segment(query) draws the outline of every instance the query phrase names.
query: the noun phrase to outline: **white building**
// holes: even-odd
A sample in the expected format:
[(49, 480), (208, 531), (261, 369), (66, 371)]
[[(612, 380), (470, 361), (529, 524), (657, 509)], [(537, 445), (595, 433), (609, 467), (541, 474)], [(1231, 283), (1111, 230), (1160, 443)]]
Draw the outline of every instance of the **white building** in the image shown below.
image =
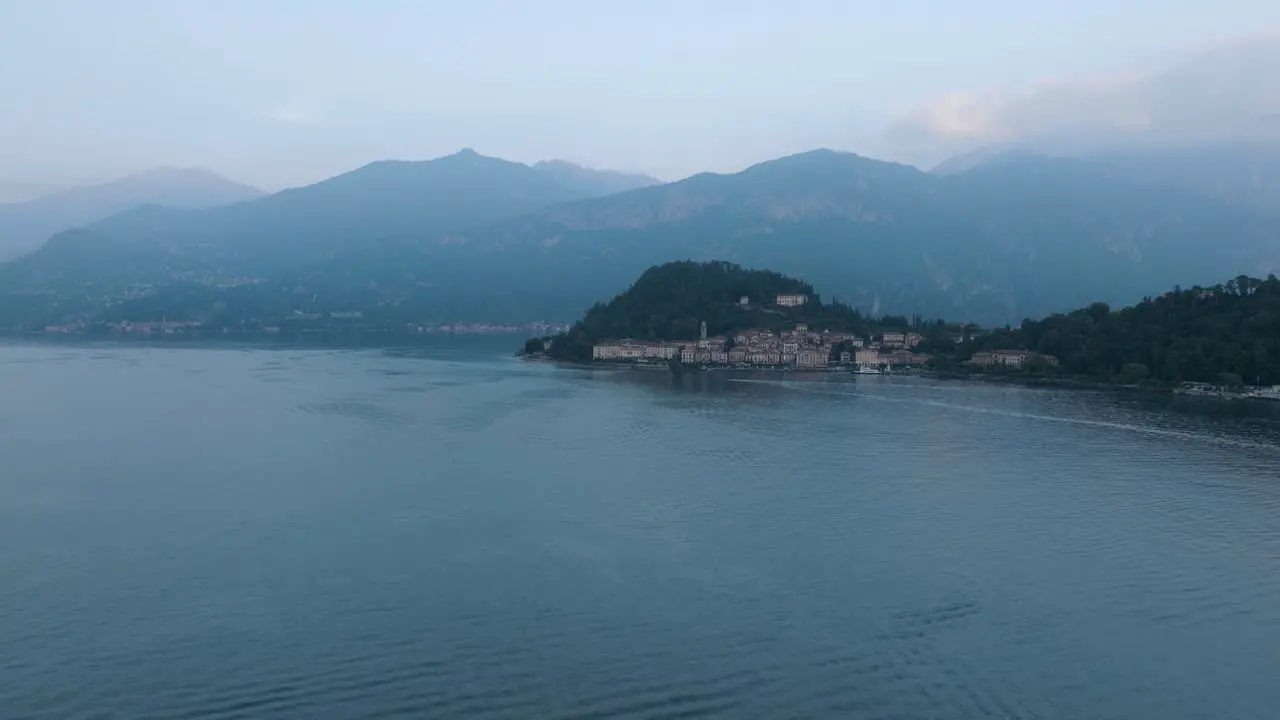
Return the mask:
[(906, 336), (904, 333), (892, 332), (885, 332), (882, 337), (882, 342), (885, 346), (896, 347), (904, 346), (906, 343)]
[(779, 294), (776, 298), (776, 304), (781, 307), (797, 307), (805, 305), (808, 299), (807, 295), (801, 294)]
[(593, 359), (600, 360), (633, 360), (645, 357), (647, 347), (637, 344), (622, 343), (620, 344), (605, 344), (593, 346)]
[(679, 347), (675, 345), (663, 344), (652, 344), (645, 347), (645, 357), (650, 358), (668, 360), (677, 356), (679, 352)]
[(597, 360), (633, 360), (646, 359), (667, 360), (678, 356), (680, 351), (680, 345), (664, 342), (623, 340), (615, 342), (603, 343), (593, 346), (592, 357)]

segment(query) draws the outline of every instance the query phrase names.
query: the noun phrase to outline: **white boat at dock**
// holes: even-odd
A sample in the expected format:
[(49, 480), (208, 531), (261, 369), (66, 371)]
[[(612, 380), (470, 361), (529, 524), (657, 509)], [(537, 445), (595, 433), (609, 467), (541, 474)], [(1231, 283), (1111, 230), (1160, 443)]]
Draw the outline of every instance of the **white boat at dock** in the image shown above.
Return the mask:
[(859, 375), (881, 375), (886, 372), (882, 367), (863, 364), (855, 366), (851, 373)]

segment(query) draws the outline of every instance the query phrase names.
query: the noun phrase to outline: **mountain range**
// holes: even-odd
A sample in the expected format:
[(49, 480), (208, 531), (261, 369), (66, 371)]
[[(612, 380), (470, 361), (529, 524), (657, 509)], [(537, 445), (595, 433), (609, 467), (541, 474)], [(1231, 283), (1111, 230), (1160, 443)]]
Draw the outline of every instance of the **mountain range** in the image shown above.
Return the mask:
[(846, 153), (815, 151), (764, 163), (732, 175), (702, 174), (677, 183), (548, 208), (517, 219), (439, 238), (425, 238), (402, 252), (401, 271), (461, 293), (459, 281), (480, 276), (499, 261), (520, 268), (525, 277), (503, 286), (522, 290), (522, 304), (548, 314), (569, 290), (582, 291), (580, 304), (611, 296), (642, 268), (675, 259), (724, 260), (801, 277), (841, 300), (873, 313), (889, 311), (1003, 324), (1101, 300), (1123, 304), (1180, 284), (1210, 283), (1236, 272), (1268, 273), (1280, 258), (1280, 224), (1258, 211), (1168, 184), (1142, 183), (1099, 163), (1026, 155), (1004, 156), (954, 176), (941, 176)]
[(1258, 202), (1200, 183), (1093, 159), (1051, 158), (1029, 152), (997, 152), (935, 172), (822, 149), (769, 161), (732, 174), (705, 173), (665, 185), (644, 177), (585, 170), (559, 162), (522, 165), (465, 151), (429, 162), (378, 162), (314, 185), (210, 209), (137, 208), (52, 237), (39, 251), (0, 267), (0, 290), (24, 299), (6, 314), (0, 307), (0, 326), (28, 325), (109, 314), (207, 318), (228, 306), (257, 319), (327, 309), (361, 309), (388, 322), (568, 319), (626, 287), (645, 268), (672, 260), (723, 260), (798, 276), (859, 309), (1003, 324), (1100, 301), (1125, 304), (1180, 284), (1209, 283), (1241, 273), (1265, 275), (1280, 264), (1280, 220)]
[(55, 233), (104, 219), (139, 206), (158, 205), (176, 208), (201, 208), (229, 204), (261, 197), (265, 194), (258, 189), (228, 180), (209, 171), (195, 168), (159, 168), (97, 185), (68, 189), (21, 203), (0, 203), (0, 260), (11, 258), (35, 249)]
[(1117, 147), (1102, 146), (1067, 152), (1052, 144), (1029, 142), (985, 146), (951, 158), (936, 166), (931, 172), (939, 174), (954, 174), (999, 160), (1003, 157), (1034, 155), (1085, 160), (1133, 182), (1174, 187), (1246, 207), (1256, 211), (1280, 215), (1280, 141), (1265, 143), (1224, 143), (1164, 146), (1131, 143)]

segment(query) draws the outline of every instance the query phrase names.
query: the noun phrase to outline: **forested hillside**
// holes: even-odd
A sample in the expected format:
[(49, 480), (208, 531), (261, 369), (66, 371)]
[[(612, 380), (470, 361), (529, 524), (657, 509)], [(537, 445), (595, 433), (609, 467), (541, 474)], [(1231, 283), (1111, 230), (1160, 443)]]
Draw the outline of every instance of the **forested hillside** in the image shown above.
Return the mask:
[(1262, 281), (1242, 275), (1221, 285), (1209, 288), (1179, 289), (1117, 311), (1100, 302), (1072, 312), (1023, 322), (1019, 328), (985, 337), (981, 349), (1027, 348), (1058, 357), (1064, 372), (1108, 380), (1134, 382), (1149, 379), (1170, 382), (1192, 381), (1267, 385), (1280, 384), (1280, 281), (1273, 275)]
[[(627, 290), (606, 303), (597, 303), (567, 333), (554, 338), (550, 354), (559, 358), (587, 359), (591, 357), (591, 346), (600, 340), (626, 338), (641, 340), (684, 340), (697, 338), (703, 321), (710, 335), (727, 335), (750, 328), (789, 329), (797, 322), (805, 322), (815, 329), (834, 329), (862, 332), (866, 322), (857, 311), (839, 303), (823, 303), (809, 283), (771, 271), (746, 269), (731, 263), (716, 261), (704, 263), (681, 261), (650, 268)], [(803, 295), (809, 299), (803, 306), (791, 308), (775, 307), (778, 294)]]

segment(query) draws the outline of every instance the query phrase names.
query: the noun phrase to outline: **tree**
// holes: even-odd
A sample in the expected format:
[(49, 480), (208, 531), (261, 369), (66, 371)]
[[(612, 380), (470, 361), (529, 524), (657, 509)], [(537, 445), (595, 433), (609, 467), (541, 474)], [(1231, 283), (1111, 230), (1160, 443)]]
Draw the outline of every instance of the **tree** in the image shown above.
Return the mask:
[(956, 352), (957, 346), (955, 342), (945, 335), (928, 337), (924, 338), (913, 350), (917, 352), (927, 354), (952, 354)]
[(1243, 379), (1239, 374), (1228, 372), (1221, 372), (1216, 376), (1217, 384), (1229, 387), (1239, 387), (1243, 385)]
[(927, 363), (928, 367), (940, 371), (951, 371), (960, 367), (960, 360), (955, 354), (938, 354), (930, 357)]
[(1064, 373), (1134, 383), (1142, 374), (1136, 366), (1146, 367), (1145, 378), (1174, 383), (1186, 381), (1217, 382), (1223, 372), (1257, 384), (1280, 384), (1280, 311), (1280, 281), (1273, 277), (1261, 280), (1244, 277), (1213, 288), (1178, 289), (1157, 297), (1147, 298), (1131, 307), (1115, 310), (1099, 302), (1077, 311), (1024, 321), (1016, 330), (993, 332), (964, 347), (965, 352), (1011, 348), (1032, 349), (1059, 358)]
[(1024, 362), (1022, 367), (1027, 372), (1031, 374), (1042, 375), (1052, 372), (1054, 369), (1053, 365), (1042, 355), (1038, 354), (1032, 354)]
[(1052, 329), (1039, 336), (1039, 340), (1036, 345), (1036, 348), (1040, 353), (1057, 357), (1063, 354), (1066, 346), (1062, 332), (1056, 329)]
[(1125, 363), (1121, 370), (1120, 378), (1123, 383), (1128, 384), (1137, 384), (1143, 382), (1148, 378), (1150, 373), (1148, 367), (1144, 364), (1135, 362)]

